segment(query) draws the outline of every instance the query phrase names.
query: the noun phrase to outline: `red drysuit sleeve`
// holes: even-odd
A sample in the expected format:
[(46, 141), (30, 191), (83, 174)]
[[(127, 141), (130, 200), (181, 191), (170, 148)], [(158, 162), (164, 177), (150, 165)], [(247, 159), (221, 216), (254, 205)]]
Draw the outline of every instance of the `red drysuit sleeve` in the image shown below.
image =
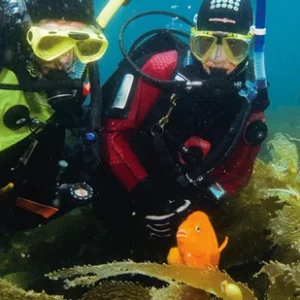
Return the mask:
[[(142, 125), (148, 113), (159, 97), (160, 93), (160, 89), (150, 84), (139, 78), (128, 115), (127, 119), (121, 119), (107, 118), (103, 130), (104, 140), (102, 152), (105, 160), (113, 173), (124, 186), (127, 190), (131, 190), (136, 184), (148, 175), (146, 171), (140, 163), (136, 155), (132, 150), (130, 143), (131, 138)], [(170, 79), (177, 66), (177, 51), (170, 51), (154, 55), (148, 60), (142, 68), (143, 71), (153, 77), (163, 80)]]
[[(227, 196), (233, 193), (238, 189), (246, 186), (248, 183), (252, 175), (254, 163), (260, 149), (261, 145), (254, 146), (248, 145), (243, 138), (228, 159), (224, 163), (223, 165), (215, 170), (210, 177), (211, 182), (218, 182), (226, 192)], [(256, 120), (261, 120), (265, 122), (265, 117), (263, 112), (254, 112), (249, 119), (248, 125)]]

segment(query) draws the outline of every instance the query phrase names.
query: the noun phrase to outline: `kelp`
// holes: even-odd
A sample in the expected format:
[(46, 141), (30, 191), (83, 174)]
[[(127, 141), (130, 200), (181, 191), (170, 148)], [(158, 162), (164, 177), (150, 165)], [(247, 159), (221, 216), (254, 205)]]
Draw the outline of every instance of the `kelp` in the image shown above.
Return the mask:
[(85, 294), (83, 295), (82, 300), (94, 300), (99, 299), (108, 300), (112, 299), (125, 300), (151, 300), (150, 288), (146, 288), (137, 283), (127, 282), (120, 282), (112, 281), (110, 282), (104, 282), (93, 288)]
[(266, 184), (265, 188), (258, 190), (258, 196), (260, 196), (264, 199), (272, 198), (276, 198), (276, 202), (283, 205), (275, 211), (275, 216), (269, 221), (269, 228), (272, 233), (272, 239), (274, 244), (283, 245), (287, 245), (294, 249), (299, 249), (300, 243), (300, 205), (299, 158), (296, 145), (292, 142), (290, 137), (285, 137), (282, 133), (277, 133), (274, 139), (268, 142), (271, 151), (272, 161), (268, 163), (272, 168), (272, 176), (282, 183), (278, 183), (276, 187), (268, 185), (268, 182), (264, 183)]
[(300, 295), (300, 262), (289, 264), (283, 264), (279, 262), (275, 262), (271, 261), (270, 263), (265, 265), (262, 269), (260, 273), (264, 273), (268, 274), (270, 281), (270, 285), (267, 296), (269, 300), (295, 299), (297, 299)]
[[(298, 167), (299, 161), (297, 142), (289, 136), (278, 132), (265, 144), (268, 152), (264, 152), (264, 160), (256, 159), (252, 177), (247, 187), (242, 190), (240, 194), (224, 202), (218, 217), (223, 220), (215, 231), (228, 234), (230, 242), (222, 257), (221, 267), (229, 271), (234, 267), (236, 271), (249, 273), (243, 281), (251, 284), (260, 295), (261, 299), (286, 299), (284, 290), (276, 291), (276, 284), (270, 286), (267, 297), (262, 296), (267, 287), (261, 285), (262, 279), (254, 279), (251, 270), (250, 262), (256, 262), (258, 267), (261, 261), (279, 260), (285, 263), (290, 263), (300, 259), (300, 196), (299, 171)], [(280, 277), (276, 278), (280, 286), (282, 280), (287, 280)], [(293, 296), (296, 289), (287, 288)], [(274, 298), (277, 294), (281, 296)]]
[(232, 280), (229, 275), (213, 268), (199, 268), (187, 266), (172, 266), (163, 264), (163, 265), (148, 262), (142, 263), (136, 263), (132, 261), (126, 261), (124, 262), (115, 262), (102, 265), (89, 266), (79, 266), (68, 269), (65, 269), (47, 274), (46, 276), (53, 280), (64, 279), (65, 284), (64, 287), (67, 288), (78, 286), (89, 286), (95, 284), (97, 281), (111, 277), (127, 274), (140, 274), (156, 278), (162, 281), (166, 282), (172, 286), (176, 283), (179, 287), (183, 284), (192, 288), (205, 291), (213, 294), (220, 298), (228, 300), (247, 300), (256, 299), (252, 291), (243, 284)]
[(156, 287), (147, 288), (135, 283), (129, 282), (121, 282), (113, 281), (111, 282), (104, 282), (93, 288), (82, 297), (82, 300), (109, 300), (113, 299), (124, 300), (213, 300), (213, 297), (207, 293), (198, 289), (193, 288), (183, 285), (171, 284), (167, 287), (161, 288), (154, 288)]
[[(215, 219), (214, 225), (218, 233), (227, 234), (230, 239), (230, 243), (223, 254), (223, 260), (220, 265), (224, 268), (228, 268), (238, 266), (246, 263), (265, 260), (271, 250), (273, 244), (275, 243), (271, 236), (272, 230), (270, 227), (272, 217), (276, 217), (276, 212), (283, 207), (278, 202), (277, 194), (273, 191), (271, 197), (271, 190), (280, 189), (287, 190), (287, 183), (280, 181), (288, 176), (293, 178), (295, 172), (284, 171), (287, 175), (281, 177), (275, 167), (277, 161), (283, 161), (282, 154), (288, 157), (286, 165), (294, 168), (298, 161), (297, 151), (295, 147), (286, 145), (293, 144), (279, 132), (274, 138), (269, 140), (267, 147), (272, 154), (268, 153), (270, 159), (267, 163), (258, 157), (255, 162), (252, 176), (248, 185), (238, 194), (226, 200), (221, 204), (220, 211)], [(282, 152), (277, 143), (282, 143), (286, 150)], [(289, 158), (296, 155), (296, 159)]]
[[(267, 142), (267, 147), (271, 158), (269, 162), (264, 162), (259, 159), (256, 160), (252, 178), (248, 186), (241, 194), (241, 201), (246, 205), (245, 201), (249, 201), (251, 205), (251, 198), (261, 202), (261, 209), (266, 210), (269, 214), (268, 228), (271, 233), (271, 238), (274, 244), (281, 245), (288, 245), (292, 248), (296, 249), (300, 249), (300, 190), (299, 157), (296, 144), (290, 140), (294, 140), (289, 136), (281, 133), (276, 133), (273, 138)], [(267, 219), (262, 219), (264, 224)]]
[[(253, 175), (247, 187), (238, 194), (223, 200), (219, 205), (218, 209), (210, 213), (211, 219), (220, 241), (224, 235), (228, 235), (230, 241), (227, 247), (222, 254), (222, 259), (219, 266), (223, 269), (242, 266), (251, 263), (256, 263), (262, 260), (265, 260), (273, 244), (269, 237), (270, 233), (268, 229), (270, 221), (270, 204), (276, 206), (272, 211), (278, 208), (278, 205), (271, 202), (266, 205), (266, 201), (262, 198), (260, 191), (266, 188), (266, 186), (277, 187), (278, 180), (273, 178), (269, 165), (260, 159), (257, 159), (254, 166)], [(245, 273), (244, 269), (242, 272)]]
[[(299, 158), (297, 145), (295, 143), (297, 139), (281, 133), (276, 133), (274, 137), (267, 144), (270, 156), (270, 160), (266, 162), (257, 159), (255, 166), (255, 171), (249, 185), (243, 192), (244, 196), (243, 199), (248, 199), (253, 197), (262, 202), (262, 207), (268, 211), (270, 216), (268, 227), (270, 231), (270, 239), (276, 247), (270, 258), (271, 262), (262, 268), (261, 273), (266, 273), (270, 281), (270, 285), (267, 292), (266, 299), (270, 300), (295, 299), (300, 296), (300, 267), (299, 263), (300, 255), (300, 187)], [(273, 259), (282, 261), (274, 263)]]
[(273, 197), (281, 197), (281, 200), (285, 201), (294, 195), (295, 197), (300, 187), (300, 178), (298, 166), (299, 164), (299, 157), (296, 145), (290, 140), (292, 138), (285, 136), (280, 132), (275, 134), (273, 138), (266, 143), (266, 148), (268, 149), (268, 153), (271, 159), (267, 162), (265, 162), (259, 158), (255, 162), (252, 177), (248, 185), (241, 194), (241, 200), (244, 200), (257, 203), (261, 202), (261, 200)]
[(0, 278), (0, 299), (3, 300), (25, 300), (23, 299), (30, 300), (61, 300), (66, 299), (61, 296), (54, 296), (48, 295), (44, 292), (41, 293), (37, 293), (33, 291), (26, 291), (9, 282), (5, 280)]
[(300, 252), (300, 200), (296, 200), (290, 199), (286, 205), (284, 205), (282, 209), (276, 212), (276, 217), (270, 220), (269, 226), (272, 232), (272, 239), (275, 244), (283, 245), (287, 245), (292, 248)]
[(288, 137), (286, 137), (280, 132), (274, 135), (273, 139), (267, 142), (267, 147), (272, 158), (270, 166), (273, 171), (273, 176), (278, 180), (283, 183), (290, 184), (296, 177), (298, 173), (298, 169), (299, 157), (296, 145), (290, 141)]
[(296, 145), (291, 140), (292, 138), (287, 135), (286, 136), (279, 132), (265, 144), (270, 158), (268, 162), (258, 159), (255, 161), (253, 173), (250, 181), (248, 185), (241, 194), (243, 199), (247, 199), (252, 203), (253, 199), (257, 203), (262, 199), (264, 199), (276, 196), (283, 195), (283, 193), (290, 194), (292, 191), (299, 190), (300, 186), (299, 161), (299, 157)]
[(206, 292), (201, 290), (184, 285), (172, 284), (171, 283), (168, 287), (157, 289), (152, 287), (150, 292), (151, 296), (151, 300), (212, 300), (215, 298)]
[[(220, 267), (230, 274), (233, 269), (243, 273), (237, 276), (241, 281), (253, 284), (253, 275), (260, 267), (263, 261), (272, 261), (264, 266), (259, 276), (269, 277), (270, 287), (254, 285), (257, 295), (259, 290), (259, 299), (277, 300), (298, 298), (300, 288), (300, 266), (296, 261), (300, 259), (300, 189), (299, 160), (296, 142), (289, 136), (277, 132), (266, 144), (267, 150), (264, 160), (260, 159), (256, 160), (252, 177), (248, 186), (236, 196), (230, 198), (220, 203), (218, 208), (210, 214), (220, 241), (227, 234), (230, 239), (230, 243), (223, 253)], [(81, 299), (86, 300), (108, 299), (149, 300), (203, 300), (214, 299), (214, 295), (223, 299), (255, 299), (253, 292), (246, 286), (233, 280), (227, 274), (217, 270), (209, 269), (201, 269), (185, 266), (172, 266), (149, 263), (137, 263), (129, 261), (92, 266), (80, 266), (51, 273), (46, 276), (55, 279), (65, 279), (65, 287), (86, 286), (90, 289)], [(123, 277), (118, 277), (125, 274), (139, 274), (158, 279), (167, 284), (164, 288), (145, 287), (140, 284), (123, 281)], [(106, 281), (115, 275), (119, 281)], [(247, 264), (257, 265), (254, 271)], [(11, 260), (5, 263), (11, 265)], [(21, 269), (27, 272), (27, 267)], [(16, 274), (20, 279), (22, 274)], [(263, 281), (258, 277), (257, 282)], [(229, 296), (232, 289), (233, 295)], [(22, 253), (29, 253), (22, 250)], [(13, 258), (10, 252), (9, 257)], [(265, 297), (261, 296), (266, 293)]]

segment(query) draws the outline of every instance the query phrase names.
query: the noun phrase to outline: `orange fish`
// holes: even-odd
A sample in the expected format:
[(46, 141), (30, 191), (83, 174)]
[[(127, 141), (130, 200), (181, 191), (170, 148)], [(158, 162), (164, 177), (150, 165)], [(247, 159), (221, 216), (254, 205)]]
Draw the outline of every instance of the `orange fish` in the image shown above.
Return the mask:
[(207, 215), (204, 212), (196, 211), (191, 214), (188, 217), (179, 227), (176, 235), (177, 243), (177, 247), (171, 248), (167, 258), (168, 264), (175, 265), (188, 265), (198, 267), (207, 267), (209, 266), (218, 267), (221, 252), (226, 246), (228, 242), (228, 238), (227, 235), (222, 245), (219, 247), (215, 232)]

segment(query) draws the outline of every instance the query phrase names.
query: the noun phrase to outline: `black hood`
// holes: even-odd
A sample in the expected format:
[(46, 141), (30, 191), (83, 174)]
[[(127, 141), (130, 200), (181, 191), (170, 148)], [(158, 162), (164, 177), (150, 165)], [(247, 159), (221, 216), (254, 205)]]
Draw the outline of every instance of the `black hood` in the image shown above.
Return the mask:
[(75, 21), (89, 24), (93, 24), (94, 18), (94, 0), (25, 0), (25, 4), (31, 19), (35, 23), (36, 23), (44, 19), (63, 19), (69, 21)]
[(249, 0), (203, 0), (202, 4), (199, 10), (197, 20), (197, 27), (199, 30), (232, 32), (234, 33), (247, 34), (250, 28), (253, 24), (253, 11), (251, 1)]

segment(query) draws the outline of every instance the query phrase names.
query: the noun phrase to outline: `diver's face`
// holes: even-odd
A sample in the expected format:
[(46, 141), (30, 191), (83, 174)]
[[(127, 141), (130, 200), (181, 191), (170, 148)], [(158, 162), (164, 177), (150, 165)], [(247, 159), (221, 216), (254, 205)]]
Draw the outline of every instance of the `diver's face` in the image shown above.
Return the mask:
[(207, 73), (210, 74), (210, 69), (213, 68), (220, 68), (225, 69), (227, 74), (231, 73), (235, 70), (237, 66), (231, 63), (228, 58), (224, 49), (223, 45), (217, 44), (211, 54), (209, 58), (204, 62), (203, 61), (203, 66)]
[[(75, 55), (73, 50), (72, 50), (51, 61), (45, 61), (41, 59), (37, 59), (38, 62), (41, 68), (41, 72), (45, 75), (51, 70), (62, 70), (67, 72), (71, 67), (76, 59), (76, 55)], [(83, 23), (63, 20), (47, 19), (48, 20), (43, 20), (37, 24), (40, 28), (48, 30), (78, 30), (88, 32), (93, 32), (91, 28), (87, 25)]]
[(202, 62), (204, 68), (209, 75), (211, 73), (210, 69), (213, 68), (221, 68), (226, 70), (227, 75), (228, 75), (234, 71), (238, 65), (233, 63), (229, 58), (225, 48), (224, 47), (221, 41), (222, 38), (227, 35), (227, 32), (219, 31), (215, 31), (213, 35), (219, 37), (220, 40), (215, 44), (212, 50), (209, 50), (209, 56), (205, 58)]

